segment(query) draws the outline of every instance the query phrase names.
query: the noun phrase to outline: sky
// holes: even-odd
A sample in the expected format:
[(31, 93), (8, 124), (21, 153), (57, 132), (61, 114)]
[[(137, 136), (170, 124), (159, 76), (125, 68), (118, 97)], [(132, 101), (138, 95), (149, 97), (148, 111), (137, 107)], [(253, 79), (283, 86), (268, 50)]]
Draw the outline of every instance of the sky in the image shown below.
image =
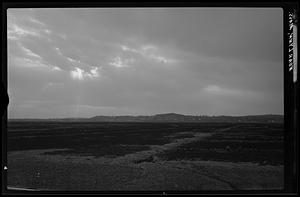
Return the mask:
[(190, 115), (233, 115), (283, 114), (283, 11), (279, 8), (58, 8), (17, 8), (7, 10), (8, 91), (9, 99), (8, 118), (45, 118), (90, 117), (98, 115), (152, 115), (162, 113), (176, 113)]

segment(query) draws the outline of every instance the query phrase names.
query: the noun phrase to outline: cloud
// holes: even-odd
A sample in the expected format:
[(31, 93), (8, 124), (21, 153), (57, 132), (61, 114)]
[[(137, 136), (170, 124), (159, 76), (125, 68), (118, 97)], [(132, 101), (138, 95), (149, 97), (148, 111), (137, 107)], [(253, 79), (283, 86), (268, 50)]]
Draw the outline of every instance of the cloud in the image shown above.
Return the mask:
[(17, 57), (12, 61), (14, 61), (16, 66), (18, 66), (28, 68), (32, 68), (43, 69), (48, 67), (48, 65), (38, 60), (34, 60), (27, 58), (23, 58)]
[(109, 63), (110, 65), (116, 67), (117, 68), (121, 68), (128, 67), (127, 63), (128, 61), (127, 60), (123, 61), (120, 57), (116, 57), (112, 60), (113, 61)]
[(254, 92), (247, 90), (241, 90), (230, 88), (226, 88), (215, 85), (206, 85), (208, 86), (204, 87), (204, 91), (207, 93), (218, 96), (228, 96), (238, 98), (243, 97), (252, 98), (254, 96), (260, 96), (258, 92)]
[(139, 54), (141, 57), (146, 58), (153, 60), (154, 60), (159, 63), (164, 63), (164, 64), (176, 62), (174, 59), (168, 58), (157, 54), (161, 53), (157, 46), (151, 45), (142, 45), (139, 49), (131, 48), (127, 46), (123, 45), (121, 45), (121, 49), (125, 52), (129, 52), (137, 54)]
[(166, 64), (174, 61), (172, 61), (172, 60), (161, 56), (151, 55), (148, 57), (152, 58), (157, 61), (161, 63), (165, 63)]
[(75, 70), (71, 71), (71, 75), (73, 79), (83, 80), (83, 75), (84, 71), (81, 69), (77, 67), (76, 66)]
[(282, 11), (278, 9), (256, 9), (202, 8), (142, 9), (125, 8), (121, 10), (116, 8), (106, 9), (8, 9), (8, 83), (13, 108), (9, 109), (9, 117), (22, 117), (27, 116), (38, 117), (85, 116), (107, 114), (114, 115), (130, 113), (139, 114), (150, 114), (170, 112), (189, 114), (222, 114), (283, 113), (283, 102)]
[(32, 17), (31, 17), (28, 19), (32, 22), (37, 24), (41, 26), (46, 26), (45, 23), (43, 23), (40, 21)]
[(51, 69), (58, 71), (62, 71), (62, 69), (56, 66), (55, 66)]
[(42, 38), (47, 38), (48, 35), (52, 34), (52, 30), (48, 29), (46, 24), (36, 19), (32, 16), (25, 15), (21, 16), (16, 16), (11, 13), (15, 13), (11, 10), (8, 10), (8, 15), (7, 32), (7, 36), (9, 40), (19, 40), (23, 38), (25, 38), (29, 36), (41, 39)]
[(33, 57), (33, 58), (42, 59), (41, 56), (40, 56), (37, 54), (33, 52), (29, 49), (25, 47), (20, 44), (20, 48), (26, 53), (26, 55)]
[(84, 70), (77, 67), (75, 67), (75, 69), (70, 72), (71, 76), (74, 80), (83, 80), (87, 78), (90, 78), (91, 79), (99, 77), (99, 75), (98, 68), (96, 67), (92, 68), (89, 72), (84, 71)]
[(90, 72), (92, 77), (98, 77), (99, 76), (98, 69), (100, 68), (97, 67), (95, 67), (91, 69)]
[(127, 51), (135, 53), (142, 54), (140, 52), (134, 49), (128, 47), (124, 45), (121, 45), (121, 49), (124, 51)]
[(17, 40), (21, 38), (22, 37), (26, 36), (30, 36), (41, 37), (41, 35), (39, 33), (32, 30), (28, 30), (21, 27), (15, 24), (10, 24), (7, 29), (7, 33), (8, 39), (13, 40)]
[[(42, 69), (52, 71), (50, 70), (61, 71), (63, 70), (58, 67), (46, 61), (39, 55), (26, 47), (20, 42), (18, 41), (15, 46), (17, 48), (14, 48), (15, 51), (12, 51), (15, 53), (10, 53), (9, 56), (9, 61), (13, 61), (13, 65), (20, 67), (24, 67), (34, 69)], [(15, 52), (17, 51), (20, 51), (16, 53)]]

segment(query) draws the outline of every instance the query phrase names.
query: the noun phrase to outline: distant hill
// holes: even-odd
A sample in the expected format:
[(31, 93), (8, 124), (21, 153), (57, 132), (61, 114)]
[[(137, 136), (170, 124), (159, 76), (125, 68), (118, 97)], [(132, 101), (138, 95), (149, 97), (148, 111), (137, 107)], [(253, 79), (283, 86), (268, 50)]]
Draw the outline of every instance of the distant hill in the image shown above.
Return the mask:
[(164, 114), (159, 114), (152, 116), (96, 116), (88, 119), (92, 121), (119, 122), (270, 122), (283, 123), (283, 119), (284, 119), (283, 115), (262, 115), (240, 116), (198, 116), (186, 115), (171, 113), (168, 113)]
[(96, 116), (89, 118), (72, 118), (50, 119), (11, 119), (8, 121), (50, 121), (73, 122), (226, 122), (239, 123), (237, 122), (244, 123), (248, 122), (265, 123), (284, 123), (284, 115), (260, 115), (238, 116), (199, 116), (185, 115), (173, 113), (166, 113), (164, 114), (158, 114), (150, 116)]

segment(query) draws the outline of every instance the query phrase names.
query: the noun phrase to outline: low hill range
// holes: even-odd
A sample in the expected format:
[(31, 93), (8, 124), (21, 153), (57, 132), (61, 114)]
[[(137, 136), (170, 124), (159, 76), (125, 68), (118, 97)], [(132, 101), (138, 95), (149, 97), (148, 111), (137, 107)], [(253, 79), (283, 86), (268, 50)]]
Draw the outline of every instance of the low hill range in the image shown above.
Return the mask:
[(185, 115), (173, 113), (167, 113), (163, 114), (159, 114), (147, 116), (133, 116), (129, 115), (123, 116), (96, 116), (89, 118), (74, 118), (40, 119), (9, 119), (9, 121), (50, 121), (73, 122), (214, 122), (245, 123), (249, 122), (254, 123), (283, 123), (284, 119), (284, 115), (274, 115), (270, 114), (264, 115), (258, 115), (236, 116), (208, 116), (202, 115), (198, 116), (190, 115)]

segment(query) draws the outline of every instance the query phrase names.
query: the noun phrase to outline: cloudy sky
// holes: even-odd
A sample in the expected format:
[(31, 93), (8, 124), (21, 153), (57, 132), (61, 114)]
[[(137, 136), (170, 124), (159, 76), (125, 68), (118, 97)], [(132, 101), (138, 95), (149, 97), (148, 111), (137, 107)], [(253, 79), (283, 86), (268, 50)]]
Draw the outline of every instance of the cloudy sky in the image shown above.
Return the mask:
[(49, 118), (72, 117), (91, 117), (97, 115), (151, 115), (159, 113), (177, 113), (195, 115), (238, 115), (261, 114), (283, 114), (283, 14), (280, 8), (199, 8), (133, 9), (123, 8), (107, 9), (91, 8), (36, 9), (8, 9), (7, 16), (8, 58), (8, 92), (10, 100), (8, 111), (8, 118)]

